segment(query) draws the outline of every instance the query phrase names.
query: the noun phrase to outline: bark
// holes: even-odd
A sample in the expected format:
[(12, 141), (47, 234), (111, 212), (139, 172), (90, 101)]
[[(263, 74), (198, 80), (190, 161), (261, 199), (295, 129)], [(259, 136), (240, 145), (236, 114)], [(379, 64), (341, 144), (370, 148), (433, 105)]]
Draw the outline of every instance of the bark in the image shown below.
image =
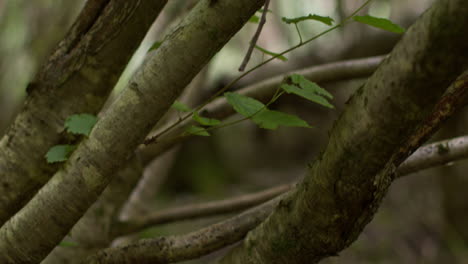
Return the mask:
[(37, 263), (43, 259), (57, 243), (61, 240), (101, 193), (113, 177), (113, 173), (130, 157), (133, 151), (143, 140), (150, 130), (167, 110), (183, 89), (208, 61), (243, 25), (262, 5), (262, 0), (228, 0), (211, 3), (207, 0), (202, 0), (167, 38), (159, 48), (149, 53), (141, 68), (135, 74), (125, 89), (97, 123), (88, 138), (81, 143), (66, 163), (28, 204), (5, 224), (0, 230), (0, 263)]
[(89, 0), (84, 8), (77, 21), (40, 71), (34, 82), (27, 87), (28, 97), (22, 110), (0, 142), (0, 222), (0, 226), (20, 209), (53, 174), (59, 166), (47, 164), (44, 157), (49, 148), (61, 141), (64, 121), (69, 115), (81, 113), (97, 114), (124, 68), (150, 26), (166, 2), (166, 0), (153, 1), (149, 0), (132, 1), (118, 0)]
[(220, 263), (315, 263), (326, 257), (335, 255), (354, 241), (372, 217), (393, 179), (392, 174), (403, 156), (394, 157), (395, 153), (400, 154), (399, 149), (410, 137), (419, 123), (429, 116), (435, 104), (448, 86), (468, 65), (468, 41), (466, 37), (468, 29), (468, 7), (463, 0), (443, 0), (435, 3), (408, 31), (390, 55), (368, 81), (348, 102), (346, 109), (331, 131), (329, 143), (322, 155), (312, 164), (306, 177), (296, 190), (280, 202), (278, 207), (272, 215), (256, 229), (249, 234), (242, 244), (230, 252)]

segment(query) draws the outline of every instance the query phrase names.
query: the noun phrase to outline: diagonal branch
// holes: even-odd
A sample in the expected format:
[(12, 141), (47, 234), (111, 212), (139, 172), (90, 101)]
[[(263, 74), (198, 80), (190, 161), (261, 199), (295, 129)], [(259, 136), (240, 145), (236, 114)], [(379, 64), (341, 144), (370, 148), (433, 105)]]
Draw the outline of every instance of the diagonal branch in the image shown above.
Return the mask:
[(134, 75), (127, 86), (98, 122), (87, 139), (80, 144), (68, 160), (63, 169), (57, 172), (54, 176), (26, 206), (0, 228), (0, 263), (39, 263), (67, 233), (93, 203), (112, 179), (115, 172), (129, 157), (131, 153), (142, 141), (159, 119), (164, 115), (183, 89), (202, 68), (246, 22), (262, 4), (262, 0), (225, 0), (210, 8), (208, 0), (201, 0), (191, 11), (156, 51), (150, 52), (142, 66)]
[(0, 212), (0, 226), (22, 207), (50, 178), (59, 166), (47, 164), (44, 156), (50, 148), (64, 139), (61, 135), (65, 119), (70, 115), (80, 113), (96, 114), (101, 108), (126, 65), (143, 38), (146, 32), (165, 4), (166, 0), (156, 1), (145, 0), (139, 1), (113, 0), (89, 0), (72, 28), (40, 71), (34, 82), (29, 85), (27, 90), (28, 94), (25, 105), (5, 135), (0, 141)]

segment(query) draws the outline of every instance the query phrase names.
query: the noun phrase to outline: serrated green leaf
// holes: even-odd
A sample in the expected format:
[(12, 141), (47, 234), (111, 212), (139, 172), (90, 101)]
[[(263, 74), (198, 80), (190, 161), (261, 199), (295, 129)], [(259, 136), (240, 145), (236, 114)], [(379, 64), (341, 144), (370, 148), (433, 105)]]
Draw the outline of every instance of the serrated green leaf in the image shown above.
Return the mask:
[(323, 97), (310, 90), (303, 89), (293, 85), (285, 84), (281, 84), (281, 88), (288, 93), (297, 95), (308, 100), (326, 107), (330, 108), (334, 108), (334, 106), (332, 105)]
[(171, 106), (173, 108), (179, 111), (184, 112), (190, 112), (192, 109), (188, 106), (181, 102), (176, 100)]
[(309, 14), (308, 16), (304, 16), (293, 18), (288, 18), (284, 17), (283, 16), (282, 21), (288, 24), (295, 24), (299, 23), (303, 21), (309, 20), (313, 20), (318, 21), (330, 26), (333, 24), (334, 20), (330, 17), (326, 17), (313, 14)]
[(277, 59), (284, 61), (287, 61), (288, 60), (285, 56), (281, 55), (278, 53), (273, 52), (265, 49), (257, 45), (255, 45), (255, 48), (262, 52), (263, 53), (268, 54), (266, 55), (270, 55), (276, 58)]
[(300, 87), (307, 90), (310, 90), (318, 94), (326, 97), (330, 99), (333, 99), (333, 95), (328, 92), (328, 91), (324, 89), (314, 82), (312, 82), (306, 78), (302, 75), (296, 74), (292, 74), (290, 77), (294, 84), (296, 84)]
[(354, 16), (353, 19), (358, 22), (362, 23), (378, 28), (395, 33), (400, 34), (404, 33), (405, 29), (396, 24), (395, 24), (391, 21), (387, 19), (375, 17), (368, 15), (364, 16)]
[(209, 126), (215, 126), (221, 123), (221, 121), (216, 119), (208, 118), (199, 116), (198, 112), (195, 112), (192, 117), (192, 119), (202, 125)]
[(264, 109), (257, 114), (252, 117), (252, 121), (256, 123), (259, 127), (267, 129), (274, 130), (280, 126), (297, 127), (305, 127), (310, 128), (311, 126), (306, 122), (297, 116), (281, 112), (272, 110)]
[(162, 42), (156, 41), (150, 48), (148, 51), (149, 52), (157, 49), (161, 46)]
[(59, 243), (58, 246), (63, 247), (74, 247), (78, 246), (78, 244), (74, 242), (67, 241), (63, 241)]
[(257, 113), (261, 110), (265, 108), (264, 104), (254, 99), (237, 93), (227, 92), (223, 95), (227, 98), (228, 103), (232, 105), (235, 111), (246, 117), (250, 117)]
[(258, 24), (260, 20), (260, 17), (256, 15), (253, 15), (249, 20), (248, 22)]
[(97, 121), (97, 117), (93, 115), (87, 114), (75, 114), (77, 115), (72, 115), (67, 118), (65, 122), (65, 127), (67, 132), (74, 134), (79, 134), (88, 136)]
[(75, 148), (75, 145), (56, 145), (52, 147), (51, 147), (47, 153), (46, 153), (45, 157), (48, 163), (53, 163), (66, 161), (68, 158), (71, 152), (73, 152)]
[(202, 127), (196, 126), (191, 126), (186, 129), (186, 131), (187, 133), (200, 136), (210, 136), (210, 135), (206, 129)]

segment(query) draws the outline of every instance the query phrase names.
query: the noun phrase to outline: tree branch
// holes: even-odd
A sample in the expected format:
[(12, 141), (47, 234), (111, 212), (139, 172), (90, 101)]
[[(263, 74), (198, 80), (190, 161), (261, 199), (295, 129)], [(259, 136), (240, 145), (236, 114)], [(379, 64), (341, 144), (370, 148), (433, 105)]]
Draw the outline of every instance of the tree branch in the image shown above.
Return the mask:
[[(164, 237), (142, 241), (123, 247), (103, 250), (90, 259), (100, 259), (101, 263), (114, 263), (115, 259), (120, 259), (130, 247), (132, 252), (139, 252), (141, 261), (157, 258), (161, 261), (170, 262), (169, 256), (175, 261), (179, 261), (196, 258), (210, 253), (221, 248), (221, 246), (209, 247), (217, 242), (219, 236), (228, 240), (224, 246), (240, 241), (252, 229), (262, 222), (274, 209), (276, 204), (281, 197), (267, 202), (265, 206), (259, 206), (223, 222), (204, 228), (186, 235), (163, 238)], [(164, 223), (190, 219), (196, 217), (203, 217), (215, 214), (231, 213), (263, 202), (287, 191), (291, 192), (295, 185), (285, 184), (256, 193), (233, 198), (222, 201), (171, 209), (148, 216), (137, 221), (129, 221), (121, 223), (123, 228), (119, 230), (120, 234), (137, 231), (149, 226)], [(420, 148), (401, 164), (397, 171), (398, 177), (402, 177), (418, 171), (441, 165), (458, 160), (468, 158), (468, 135), (447, 140), (441, 141), (426, 145)], [(185, 252), (171, 246), (174, 244), (183, 244), (186, 239), (207, 232), (212, 233), (215, 229), (217, 234), (205, 239), (186, 245)], [(148, 245), (157, 245), (165, 250), (158, 252), (154, 252), (154, 248), (148, 248)], [(260, 220), (256, 225), (252, 223), (245, 225), (252, 218)], [(236, 234), (232, 234), (232, 229), (236, 230)], [(116, 262), (120, 263), (132, 263), (130, 262)], [(107, 255), (105, 261), (103, 255)], [(152, 253), (145, 252), (150, 250)], [(188, 251), (191, 255), (187, 256)]]
[(278, 186), (259, 192), (240, 196), (229, 199), (218, 201), (190, 205), (177, 208), (171, 208), (164, 210), (139, 218), (123, 221), (117, 225), (115, 227), (116, 236), (124, 235), (135, 232), (140, 231), (145, 228), (156, 225), (178, 221), (210, 216), (240, 211), (257, 205), (267, 201), (289, 190), (292, 185), (288, 184)]
[[(130, 153), (142, 142), (151, 129), (167, 110), (191, 80), (216, 53), (244, 24), (264, 2), (260, 0), (225, 0), (210, 8), (208, 0), (201, 0), (166, 39), (157, 51), (150, 52), (142, 66), (134, 75), (125, 89), (97, 123), (88, 138), (82, 141), (66, 163), (29, 203), (0, 229), (0, 263), (39, 263), (66, 234), (98, 197), (112, 179), (115, 172), (128, 158)], [(190, 52), (195, 49), (199, 52)]]
[(88, 0), (83, 10), (65, 38), (58, 46), (47, 62), (42, 68), (33, 83), (28, 86), (28, 96), (23, 108), (0, 142), (0, 213), (0, 226), (21, 208), (52, 176), (59, 166), (47, 164), (44, 156), (51, 147), (63, 140), (62, 134), (64, 122), (69, 115), (83, 113), (96, 114), (101, 108), (126, 65), (143, 38), (146, 32), (164, 5), (165, 1)]
[(266, 22), (266, 18), (268, 11), (270, 0), (265, 0), (264, 9), (256, 31), (251, 41), (247, 52), (239, 68), (240, 72), (244, 71), (251, 57), (253, 51), (256, 45), (259, 38), (264, 25)]
[[(219, 263), (316, 263), (326, 257), (335, 255), (353, 242), (373, 216), (392, 181), (395, 170), (404, 155), (393, 155), (400, 153), (408, 153), (405, 143), (415, 133), (422, 133), (416, 128), (423, 122), (428, 122), (435, 127), (441, 123), (436, 121), (444, 110), (444, 104), (434, 111), (435, 106), (449, 86), (468, 66), (468, 49), (465, 35), (468, 34), (468, 17), (463, 15), (468, 12), (468, 7), (463, 0), (439, 0), (407, 31), (388, 57), (362, 88), (358, 90), (348, 102), (345, 110), (333, 127), (327, 147), (312, 165), (304, 180), (291, 195), (286, 196), (276, 210), (237, 247), (222, 259)], [(444, 101), (450, 107), (452, 97), (448, 94)], [(435, 113), (432, 119), (427, 120), (431, 113)], [(417, 145), (422, 142), (416, 139)]]
[(85, 260), (83, 263), (96, 264), (118, 264), (139, 263), (143, 264), (148, 263), (170, 263), (197, 258), (236, 242), (242, 239), (248, 231), (257, 226), (267, 217), (282, 197), (282, 195), (253, 209), (217, 224), (180, 236), (163, 237), (155, 239), (145, 239), (133, 244), (122, 247), (111, 248), (101, 251)]

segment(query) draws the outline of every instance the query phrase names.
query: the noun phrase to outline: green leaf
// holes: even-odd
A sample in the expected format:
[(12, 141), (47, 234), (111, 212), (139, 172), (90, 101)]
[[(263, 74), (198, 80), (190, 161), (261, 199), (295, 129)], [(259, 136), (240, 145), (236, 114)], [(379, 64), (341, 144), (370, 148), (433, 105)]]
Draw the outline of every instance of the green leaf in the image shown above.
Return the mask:
[(299, 23), (303, 21), (309, 20), (313, 20), (318, 21), (330, 26), (333, 24), (334, 20), (330, 17), (326, 17), (313, 14), (309, 14), (308, 16), (304, 16), (293, 18), (288, 18), (284, 17), (283, 16), (282, 21), (288, 24), (295, 24)]
[(253, 15), (249, 20), (248, 22), (258, 24), (260, 20), (260, 17), (256, 15)]
[(76, 146), (74, 145), (56, 145), (52, 147), (51, 147), (47, 153), (46, 153), (45, 157), (48, 163), (53, 163), (66, 161), (68, 158), (71, 152), (73, 152)]
[(195, 121), (202, 125), (209, 126), (215, 126), (221, 123), (221, 121), (216, 119), (208, 118), (199, 116), (198, 112), (195, 112), (192, 117), (194, 121)]
[(281, 88), (288, 93), (297, 95), (308, 100), (326, 107), (330, 108), (334, 108), (334, 106), (328, 102), (325, 98), (319, 95), (312, 91), (300, 88), (296, 86), (285, 84), (281, 84)]
[(190, 112), (192, 109), (188, 106), (181, 102), (176, 100), (171, 106), (173, 108), (179, 111), (184, 112)]
[(255, 48), (264, 53), (268, 55), (270, 55), (276, 58), (277, 59), (284, 61), (285, 61), (289, 60), (284, 56), (274, 52), (269, 51), (257, 45), (255, 45)]
[(369, 15), (365, 15), (367, 16), (354, 16), (353, 19), (358, 22), (362, 23), (378, 28), (389, 31), (394, 33), (401, 34), (405, 32), (405, 29), (396, 24), (395, 24), (391, 21), (387, 19), (374, 17)]
[(307, 123), (298, 117), (277, 111), (273, 111), (266, 108), (264, 104), (254, 99), (237, 93), (227, 92), (225, 96), (229, 104), (231, 104), (237, 112), (244, 116), (249, 118), (258, 125), (262, 128), (269, 129), (275, 129), (279, 126), (309, 127), (310, 127)]
[(150, 48), (148, 51), (149, 52), (157, 49), (161, 46), (162, 42), (156, 41)]
[(59, 243), (58, 246), (63, 247), (74, 247), (78, 246), (78, 244), (74, 242), (67, 241), (63, 241)]
[(259, 112), (260, 110), (265, 109), (265, 105), (262, 103), (254, 99), (237, 93), (227, 92), (223, 95), (227, 98), (228, 103), (232, 105), (235, 111), (246, 117), (250, 117)]
[(186, 131), (187, 132), (194, 135), (203, 136), (210, 136), (210, 135), (206, 129), (198, 126), (191, 126), (187, 128)]
[(314, 82), (312, 82), (304, 77), (303, 75), (296, 74), (292, 74), (291, 77), (291, 81), (292, 79), (293, 83), (298, 85), (302, 88), (304, 89), (311, 90), (318, 94), (326, 97), (330, 99), (333, 99), (333, 95), (329, 93), (329, 92), (318, 85)]
[(272, 110), (264, 109), (257, 114), (252, 117), (252, 121), (254, 122), (262, 128), (273, 130), (277, 129), (279, 126), (298, 127), (305, 127), (310, 128), (311, 126), (306, 122), (300, 118), (296, 116), (281, 112)]
[(75, 114), (77, 115), (72, 115), (67, 118), (65, 122), (65, 127), (67, 131), (68, 132), (74, 134), (79, 134), (88, 136), (97, 121), (97, 117), (93, 115), (87, 114)]

